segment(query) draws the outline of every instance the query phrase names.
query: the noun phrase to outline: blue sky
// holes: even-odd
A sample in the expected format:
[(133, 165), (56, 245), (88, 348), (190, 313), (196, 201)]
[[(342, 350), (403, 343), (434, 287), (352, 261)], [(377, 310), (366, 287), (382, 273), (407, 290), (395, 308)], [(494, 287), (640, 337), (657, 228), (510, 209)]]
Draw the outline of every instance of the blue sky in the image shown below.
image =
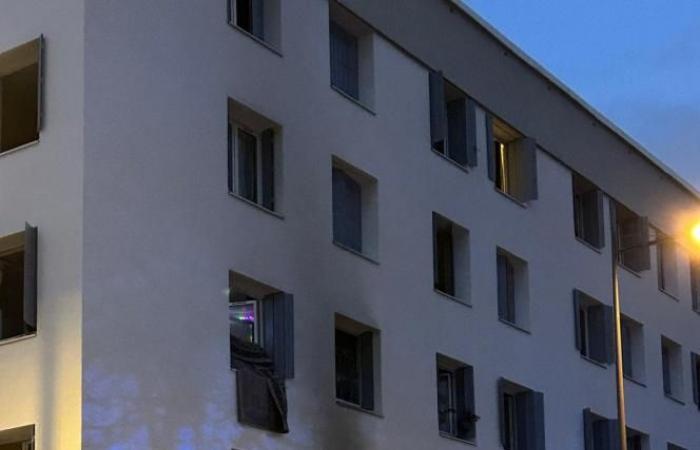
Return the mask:
[(462, 0), (523, 50), (679, 174), (700, 189), (700, 0)]

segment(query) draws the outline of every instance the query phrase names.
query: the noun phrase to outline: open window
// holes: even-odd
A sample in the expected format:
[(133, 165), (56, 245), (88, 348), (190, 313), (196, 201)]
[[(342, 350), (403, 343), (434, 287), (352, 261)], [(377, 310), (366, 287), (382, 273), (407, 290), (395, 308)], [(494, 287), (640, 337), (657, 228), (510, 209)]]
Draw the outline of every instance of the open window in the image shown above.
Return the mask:
[(579, 239), (598, 249), (604, 248), (605, 242), (604, 197), (602, 191), (589, 181), (577, 174), (572, 174), (573, 194), (573, 206), (574, 214), (575, 236)]
[(650, 269), (651, 265), (649, 241), (650, 243), (648, 218), (638, 215), (619, 203), (613, 204), (618, 236), (618, 244), (619, 260), (620, 264), (634, 272), (641, 272)]
[(522, 203), (538, 199), (537, 162), (537, 144), (533, 138), (523, 136), (506, 123), (495, 117), (487, 115), (488, 168), (489, 178), (494, 182), (496, 189)]
[(621, 316), (621, 323), (623, 367), (624, 377), (644, 384), (646, 376), (645, 370), (644, 339), (644, 329), (642, 324), (626, 316)]
[(476, 414), (474, 391), (474, 376), (472, 367), (456, 360), (437, 354), (437, 396), (438, 420), (440, 433), (470, 442), (474, 442), (476, 438), (476, 425), (479, 418)]
[(661, 337), (661, 351), (662, 369), (663, 389), (666, 396), (681, 402), (683, 390), (682, 348), (679, 344), (663, 336)]
[(282, 128), (276, 123), (234, 100), (229, 99), (228, 140), (228, 188), (230, 193), (238, 197), (258, 205), (268, 210), (275, 211), (280, 210), (281, 196), (280, 182), (281, 164), (280, 137)]
[(502, 249), (498, 249), (496, 254), (497, 258), (497, 291), (499, 319), (520, 329), (528, 329), (529, 325), (529, 286), (527, 264), (525, 261), (510, 253)]
[(0, 431), (0, 450), (35, 450), (34, 441), (35, 429), (34, 425), (30, 425), (21, 427)]
[(502, 447), (506, 450), (545, 450), (544, 398), (543, 394), (504, 379), (499, 379), (499, 393), (500, 431)]
[(288, 432), (285, 380), (294, 376), (294, 345), (293, 296), (270, 287), (236, 272), (229, 272), (229, 313), (231, 368), (236, 370), (238, 419), (242, 423), (273, 431), (284, 433)]
[(354, 406), (367, 411), (376, 411), (378, 407), (379, 348), (379, 331), (343, 316), (336, 314), (335, 319), (335, 375), (336, 397), (337, 401)]
[(433, 212), (433, 245), (434, 289), (469, 304), (470, 269), (469, 254), (469, 234), (467, 230), (453, 222)]
[(477, 163), (476, 114), (476, 103), (454, 85), (444, 80), (442, 72), (430, 72), (429, 77), (430, 111), (430, 124), (432, 147), (436, 152), (446, 156), (460, 165), (474, 167)]
[(238, 29), (260, 41), (264, 42), (274, 48), (280, 48), (281, 32), (281, 17), (280, 4), (281, 0), (228, 0), (228, 11), (229, 23)]
[(576, 345), (581, 355), (600, 364), (609, 364), (613, 362), (613, 338), (612, 334), (613, 322), (612, 307), (605, 305), (584, 293), (574, 289), (574, 302), (576, 333)]
[(24, 231), (0, 238), (0, 339), (8, 339), (35, 333), (37, 328), (37, 229), (27, 224)]
[(329, 37), (330, 43), (330, 54), (331, 86), (346, 96), (351, 98), (369, 108), (374, 106), (374, 66), (373, 33), (371, 28), (334, 0), (330, 0), (329, 4), (330, 12)]
[(4, 52), (0, 53), (0, 154), (38, 140), (41, 127), (42, 95), (43, 37), (34, 40)]
[(660, 290), (674, 297), (679, 297), (678, 287), (678, 265), (677, 246), (675, 242), (668, 238), (669, 237), (657, 230), (655, 234), (657, 243), (656, 247), (657, 257), (658, 283)]
[(377, 258), (377, 179), (343, 161), (334, 157), (332, 165), (332, 202), (333, 224), (333, 239), (336, 244), (344, 248), (361, 254), (373, 259)]

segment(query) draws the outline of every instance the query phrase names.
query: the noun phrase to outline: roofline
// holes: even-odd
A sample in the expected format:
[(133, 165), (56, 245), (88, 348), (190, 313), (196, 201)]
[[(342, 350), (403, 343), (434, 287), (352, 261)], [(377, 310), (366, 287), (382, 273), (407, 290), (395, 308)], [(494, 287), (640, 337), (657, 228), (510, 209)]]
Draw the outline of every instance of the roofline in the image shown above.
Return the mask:
[(693, 196), (700, 201), (700, 191), (659, 159), (650, 151), (611, 121), (577, 94), (553, 74), (528, 55), (519, 47), (496, 29), (472, 9), (460, 0), (449, 0), (449, 2), (458, 8), (516, 56), (536, 71), (554, 85), (602, 124), (637, 151), (638, 153)]

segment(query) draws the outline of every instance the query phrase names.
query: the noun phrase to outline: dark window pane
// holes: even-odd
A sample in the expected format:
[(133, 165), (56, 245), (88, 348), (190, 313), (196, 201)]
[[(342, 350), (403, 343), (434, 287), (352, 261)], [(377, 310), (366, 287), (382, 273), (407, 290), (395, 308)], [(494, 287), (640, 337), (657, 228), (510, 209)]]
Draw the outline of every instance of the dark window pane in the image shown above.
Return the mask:
[(333, 183), (332, 189), (333, 211), (333, 222), (334, 240), (341, 244), (362, 253), (362, 207), (361, 188), (360, 184), (340, 169), (334, 168), (332, 173)]
[(257, 139), (254, 135), (239, 129), (238, 134), (238, 194), (245, 198), (257, 203)]
[(632, 331), (630, 325), (622, 323), (622, 343), (623, 365), (623, 370), (625, 375), (629, 377), (633, 377), (632, 352), (631, 344), (632, 340)]
[(20, 250), (5, 254), (0, 254), (0, 338), (4, 339), (21, 335), (25, 333), (24, 312), (24, 252)]
[(503, 433), (504, 439), (503, 443), (505, 450), (518, 450), (516, 446), (517, 436), (516, 404), (515, 397), (509, 394), (504, 394), (502, 399), (503, 403), (504, 427)]
[(442, 369), (438, 369), (438, 404), (439, 430), (446, 433), (454, 434), (455, 430), (454, 425), (454, 416), (455, 412), (454, 405), (454, 393), (453, 395), (454, 385), (453, 374), (449, 371)]
[(335, 23), (331, 22), (330, 27), (330, 48), (331, 70), (331, 81), (332, 85), (354, 98), (359, 100), (359, 80), (358, 47), (357, 38), (346, 31)]
[(668, 348), (664, 345), (662, 348), (662, 363), (663, 379), (663, 383), (664, 393), (668, 395), (672, 394), (671, 380), (670, 365), (670, 357)]
[(580, 308), (579, 320), (580, 324), (579, 325), (581, 352), (582, 355), (587, 356), (589, 355), (588, 342), (587, 314), (585, 306)]
[(455, 295), (454, 282), (454, 267), (453, 244), (453, 239), (451, 226), (447, 224), (438, 224), (436, 229), (435, 246), (435, 255), (437, 267), (437, 276), (435, 282), (435, 288), (450, 295)]
[(357, 336), (352, 335), (336, 329), (335, 334), (335, 352), (336, 374), (336, 398), (355, 404), (360, 404), (360, 397), (358, 339)]
[(236, 25), (249, 32), (252, 32), (252, 0), (235, 0), (236, 6)]
[(498, 265), (498, 285), (499, 311), (501, 319), (505, 320), (511, 323), (516, 323), (515, 284), (515, 269), (506, 255), (498, 255), (497, 259)]

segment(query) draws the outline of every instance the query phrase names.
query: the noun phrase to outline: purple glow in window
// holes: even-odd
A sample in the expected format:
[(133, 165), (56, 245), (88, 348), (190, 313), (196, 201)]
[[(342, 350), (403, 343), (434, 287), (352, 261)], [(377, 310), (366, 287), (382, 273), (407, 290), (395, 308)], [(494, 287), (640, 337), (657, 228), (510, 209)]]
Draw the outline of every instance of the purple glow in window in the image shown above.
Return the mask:
[(257, 304), (254, 300), (249, 302), (233, 303), (229, 306), (229, 311), (230, 331), (231, 335), (245, 342), (253, 343), (257, 342), (258, 327), (257, 316)]

